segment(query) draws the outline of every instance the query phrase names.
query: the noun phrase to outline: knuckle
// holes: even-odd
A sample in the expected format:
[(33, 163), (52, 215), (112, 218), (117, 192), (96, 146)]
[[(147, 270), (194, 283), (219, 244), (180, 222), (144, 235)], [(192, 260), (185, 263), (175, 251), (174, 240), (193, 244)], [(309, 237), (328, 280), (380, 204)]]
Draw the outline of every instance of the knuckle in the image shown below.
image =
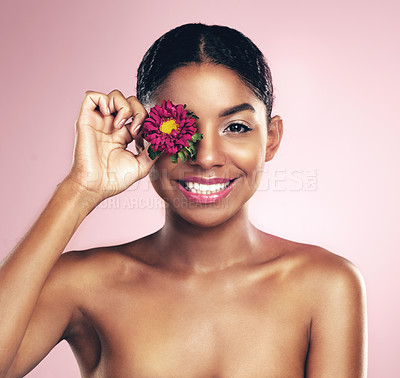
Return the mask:
[(133, 113), (133, 109), (131, 107), (127, 106), (128, 107), (123, 107), (121, 110), (126, 114), (132, 115)]
[(86, 96), (101, 95), (102, 95), (102, 93), (91, 90), (87, 90), (85, 93)]
[(88, 101), (88, 99), (89, 99), (93, 96), (95, 92), (91, 91), (87, 91), (85, 92), (84, 101)]
[(92, 100), (92, 102), (94, 98), (101, 98), (106, 100), (108, 99), (107, 95), (106, 95), (103, 93), (90, 90), (89, 90), (85, 92), (85, 95), (84, 100), (89, 101), (87, 100)]
[(120, 90), (116, 89), (112, 90), (109, 94), (109, 96), (114, 95), (121, 95), (123, 96), (122, 92)]
[(134, 114), (134, 118), (140, 120), (140, 121), (144, 121), (144, 120), (147, 116), (147, 114), (142, 113), (138, 113), (138, 112)]

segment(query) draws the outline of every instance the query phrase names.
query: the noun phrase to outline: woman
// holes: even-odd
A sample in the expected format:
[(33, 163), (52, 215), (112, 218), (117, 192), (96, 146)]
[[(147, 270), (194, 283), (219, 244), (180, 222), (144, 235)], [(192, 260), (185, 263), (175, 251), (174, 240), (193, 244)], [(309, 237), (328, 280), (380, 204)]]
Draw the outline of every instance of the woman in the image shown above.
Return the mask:
[[(319, 247), (292, 242), (264, 233), (252, 226), (247, 217), (247, 203), (259, 184), (264, 164), (274, 157), (282, 137), (282, 119), (271, 115), (273, 95), (270, 73), (262, 54), (250, 40), (235, 30), (224, 27), (189, 23), (170, 31), (156, 41), (146, 54), (138, 70), (137, 97), (127, 97), (117, 90), (107, 94), (87, 91), (76, 125), (77, 132), (73, 166), (32, 228), (3, 264), (0, 277), (1, 349), (0, 365), (1, 377), (20, 377), (27, 373), (62, 339), (67, 340), (75, 354), (83, 377), (366, 377), (366, 331), (364, 287), (359, 273), (348, 261)], [(79, 224), (104, 199), (122, 192), (148, 173), (156, 191), (166, 202), (166, 225), (153, 234), (127, 244), (61, 254)], [(185, 105), (200, 118), (195, 122), (204, 139), (197, 143), (197, 159), (173, 164), (167, 155), (151, 160), (141, 132), (148, 110), (164, 100)], [(140, 153), (135, 156), (125, 148), (134, 140)], [(201, 189), (194, 194), (190, 188), (202, 184)]]

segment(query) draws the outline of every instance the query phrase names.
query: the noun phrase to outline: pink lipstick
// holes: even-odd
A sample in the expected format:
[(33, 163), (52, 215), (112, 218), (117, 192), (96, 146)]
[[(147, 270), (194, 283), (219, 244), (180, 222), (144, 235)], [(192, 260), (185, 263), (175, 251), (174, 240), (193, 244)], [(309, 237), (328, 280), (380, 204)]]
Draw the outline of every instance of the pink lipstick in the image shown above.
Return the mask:
[(179, 185), (178, 184), (179, 189), (184, 195), (188, 199), (193, 202), (206, 204), (216, 202), (226, 197), (232, 190), (234, 185), (235, 179), (219, 178), (218, 177), (212, 178), (208, 178), (198, 177), (192, 176), (194, 177), (186, 177), (183, 179), (178, 181)]

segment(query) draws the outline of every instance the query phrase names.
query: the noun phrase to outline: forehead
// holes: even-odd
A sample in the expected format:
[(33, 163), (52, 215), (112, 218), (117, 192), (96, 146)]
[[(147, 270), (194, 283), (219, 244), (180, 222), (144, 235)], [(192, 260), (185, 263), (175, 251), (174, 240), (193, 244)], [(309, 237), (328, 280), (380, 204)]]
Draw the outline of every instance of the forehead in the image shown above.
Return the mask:
[(250, 103), (254, 108), (260, 112), (265, 112), (265, 105), (256, 97), (252, 91), (241, 79), (235, 72), (221, 65), (207, 64), (192, 64), (187, 66), (181, 67), (172, 72), (156, 93), (155, 100), (157, 104), (164, 100), (170, 100), (176, 104), (187, 104), (190, 109), (194, 111), (200, 111), (200, 109), (207, 109), (209, 113), (218, 112), (223, 108), (244, 103)]

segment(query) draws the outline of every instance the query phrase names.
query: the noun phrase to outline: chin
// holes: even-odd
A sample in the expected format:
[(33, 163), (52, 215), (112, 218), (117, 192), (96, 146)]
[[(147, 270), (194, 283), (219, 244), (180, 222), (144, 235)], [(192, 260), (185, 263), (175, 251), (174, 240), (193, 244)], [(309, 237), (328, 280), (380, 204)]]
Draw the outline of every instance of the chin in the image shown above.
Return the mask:
[(225, 201), (221, 201), (217, 203), (209, 204), (194, 204), (190, 202), (180, 206), (172, 206), (166, 202), (167, 217), (179, 219), (184, 222), (197, 227), (204, 228), (211, 228), (220, 226), (239, 215), (246, 213), (247, 203), (242, 204), (239, 206), (234, 206), (229, 199), (225, 199)]

